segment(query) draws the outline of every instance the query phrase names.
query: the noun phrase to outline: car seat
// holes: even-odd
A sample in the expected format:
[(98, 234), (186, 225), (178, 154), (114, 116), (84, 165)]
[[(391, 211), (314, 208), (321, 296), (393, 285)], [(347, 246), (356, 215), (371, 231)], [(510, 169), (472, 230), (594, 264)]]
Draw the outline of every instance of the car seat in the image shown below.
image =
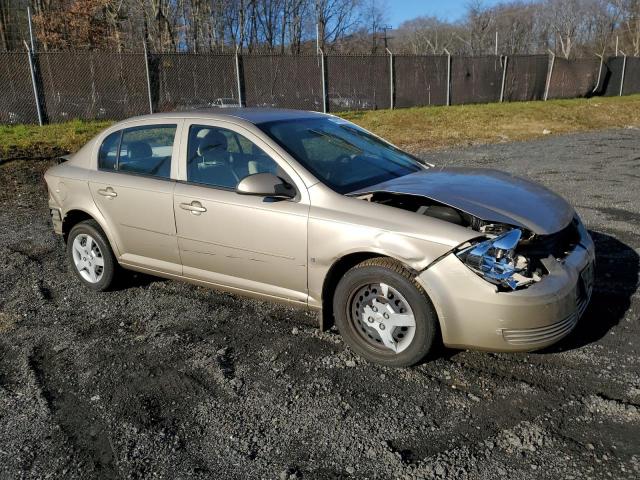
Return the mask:
[(232, 162), (231, 155), (227, 149), (227, 140), (224, 134), (216, 130), (210, 130), (200, 141), (195, 156), (189, 161), (188, 170), (188, 180), (190, 181), (224, 187), (235, 188), (239, 180), (232, 168)]

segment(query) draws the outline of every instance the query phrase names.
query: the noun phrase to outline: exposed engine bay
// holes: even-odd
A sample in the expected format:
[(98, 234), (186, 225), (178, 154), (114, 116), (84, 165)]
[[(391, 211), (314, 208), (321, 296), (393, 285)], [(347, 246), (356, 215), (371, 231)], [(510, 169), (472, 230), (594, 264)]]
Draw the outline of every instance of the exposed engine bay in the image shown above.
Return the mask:
[(363, 200), (399, 208), (462, 226), (479, 232), (478, 238), (459, 247), (455, 254), (469, 268), (502, 291), (511, 291), (527, 287), (539, 281), (549, 273), (544, 265), (545, 261), (561, 261), (579, 244), (580, 236), (577, 217), (563, 229), (552, 234), (540, 235), (520, 226), (498, 223), (480, 218), (464, 211), (423, 196), (417, 195), (383, 192), (374, 192), (357, 197)]

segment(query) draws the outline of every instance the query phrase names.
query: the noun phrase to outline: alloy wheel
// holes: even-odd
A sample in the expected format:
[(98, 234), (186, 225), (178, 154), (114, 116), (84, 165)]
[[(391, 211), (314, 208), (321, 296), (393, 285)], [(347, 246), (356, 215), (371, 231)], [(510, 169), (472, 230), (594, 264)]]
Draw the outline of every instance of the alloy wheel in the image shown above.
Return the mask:
[(82, 233), (76, 236), (73, 242), (72, 251), (74, 263), (79, 273), (83, 279), (90, 283), (98, 283), (102, 278), (104, 271), (104, 261), (102, 253), (98, 244), (90, 235)]

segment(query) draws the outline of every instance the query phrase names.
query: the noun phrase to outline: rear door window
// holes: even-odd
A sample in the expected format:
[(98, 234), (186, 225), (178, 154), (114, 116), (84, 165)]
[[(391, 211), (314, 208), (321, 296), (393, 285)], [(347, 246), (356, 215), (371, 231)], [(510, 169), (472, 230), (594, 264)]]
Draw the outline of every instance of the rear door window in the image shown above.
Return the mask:
[(102, 170), (109, 170), (165, 178), (170, 178), (172, 152), (177, 126), (173, 125), (149, 125), (130, 128), (115, 132), (106, 137), (99, 150), (98, 159), (98, 168)]
[(124, 130), (120, 145), (117, 169), (120, 171), (165, 178), (170, 178), (171, 159), (176, 130), (176, 125), (155, 125), (132, 128)]

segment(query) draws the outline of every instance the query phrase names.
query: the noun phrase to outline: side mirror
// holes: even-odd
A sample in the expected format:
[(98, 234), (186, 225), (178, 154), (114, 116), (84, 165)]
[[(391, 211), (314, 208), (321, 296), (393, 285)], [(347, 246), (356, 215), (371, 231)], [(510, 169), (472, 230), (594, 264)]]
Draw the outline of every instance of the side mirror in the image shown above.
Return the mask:
[(245, 177), (236, 185), (236, 191), (238, 194), (259, 196), (281, 199), (290, 199), (296, 197), (296, 192), (294, 187), (272, 173), (257, 173)]

